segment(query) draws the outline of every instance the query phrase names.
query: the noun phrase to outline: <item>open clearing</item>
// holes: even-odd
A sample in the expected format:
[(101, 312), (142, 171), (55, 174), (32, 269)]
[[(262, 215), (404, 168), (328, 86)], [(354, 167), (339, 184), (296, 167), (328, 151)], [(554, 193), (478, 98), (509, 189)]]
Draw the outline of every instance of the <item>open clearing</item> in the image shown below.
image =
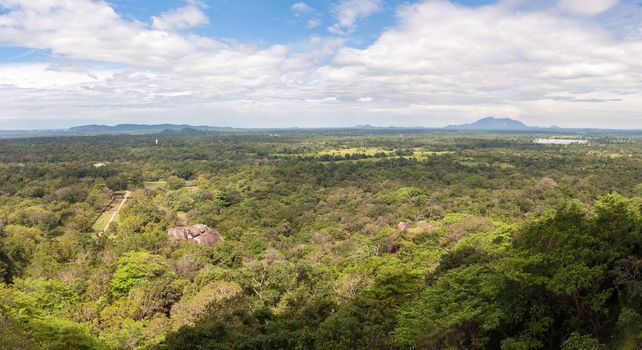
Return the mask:
[(569, 139), (547, 138), (539, 138), (541, 139), (537, 139), (533, 142), (536, 144), (549, 145), (561, 145), (582, 144), (587, 144), (588, 142), (587, 140), (581, 139)]
[(324, 163), (331, 162), (344, 162), (353, 161), (370, 162), (385, 159), (412, 158), (419, 160), (425, 160), (431, 156), (443, 155), (453, 153), (448, 151), (427, 151), (421, 148), (413, 148), (401, 151), (405, 152), (412, 151), (412, 154), (399, 155), (396, 150), (385, 149), (378, 147), (353, 147), (351, 148), (344, 148), (332, 149), (310, 152), (288, 154), (280, 153), (272, 154), (273, 156), (286, 158), (291, 157), (315, 157), (322, 158), (327, 156), (336, 157), (344, 157), (352, 155), (364, 155), (368, 158), (350, 159), (341, 159), (329, 161), (324, 161)]
[(124, 192), (116, 194), (115, 200), (111, 203), (109, 208), (101, 214), (101, 215), (92, 227), (95, 232), (102, 233), (106, 232), (114, 221), (117, 221), (118, 215), (128, 200), (131, 196), (131, 191), (124, 191)]

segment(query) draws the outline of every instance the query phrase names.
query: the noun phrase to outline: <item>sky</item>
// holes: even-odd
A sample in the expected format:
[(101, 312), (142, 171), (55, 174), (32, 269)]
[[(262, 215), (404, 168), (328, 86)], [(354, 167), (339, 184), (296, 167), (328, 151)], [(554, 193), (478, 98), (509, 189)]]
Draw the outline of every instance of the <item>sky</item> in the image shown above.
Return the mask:
[(164, 123), (241, 127), (338, 127), (368, 124), (379, 126), (438, 126), (469, 122), (488, 116), (512, 117), (533, 126), (546, 126), (642, 129), (642, 0), (181, 0), (0, 0), (0, 129), (48, 129), (87, 124)]

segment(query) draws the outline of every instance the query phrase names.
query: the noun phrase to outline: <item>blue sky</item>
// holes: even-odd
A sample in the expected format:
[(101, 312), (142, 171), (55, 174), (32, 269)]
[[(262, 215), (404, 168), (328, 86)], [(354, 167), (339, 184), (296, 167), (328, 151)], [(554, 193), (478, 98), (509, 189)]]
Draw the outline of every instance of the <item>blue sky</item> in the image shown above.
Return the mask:
[[(295, 14), (291, 6), (300, 1), (284, 0), (210, 0), (203, 2), (202, 12), (210, 18), (210, 23), (196, 28), (192, 32), (211, 37), (231, 39), (263, 46), (302, 41), (312, 35), (327, 35), (327, 27), (333, 24), (332, 11), (333, 2), (327, 0), (305, 1), (313, 10), (308, 13)], [(347, 38), (355, 47), (362, 47), (374, 41), (383, 28), (393, 25), (395, 20), (394, 11), (396, 7), (409, 1), (397, 0), (387, 0), (383, 5), (383, 9), (361, 20), (358, 28)], [(152, 17), (185, 5), (183, 0), (113, 0), (108, 3), (125, 18), (148, 23)], [(0, 58), (6, 62), (46, 59), (46, 54), (35, 55), (33, 50), (25, 48), (0, 46)], [(486, 1), (460, 1), (464, 5), (476, 6)], [(309, 29), (307, 22), (312, 19), (318, 21), (318, 26)]]
[[(328, 26), (333, 24), (332, 11), (334, 2), (326, 0), (304, 1), (313, 9), (310, 13), (293, 14), (292, 5), (300, 1), (284, 0), (202, 0), (202, 11), (212, 20), (208, 24), (195, 28), (193, 32), (206, 36), (232, 39), (264, 46), (273, 44), (303, 41), (311, 35), (326, 35)], [(383, 3), (382, 10), (360, 20), (359, 27), (346, 38), (353, 47), (365, 47), (374, 41), (384, 28), (395, 25), (395, 9), (400, 5), (413, 2), (405, 0), (387, 0)], [(152, 17), (185, 5), (185, 0), (113, 0), (108, 2), (112, 8), (125, 18), (148, 23)], [(21, 47), (0, 45), (0, 62), (48, 61), (50, 52)], [(475, 7), (496, 3), (491, 0), (460, 0), (455, 2), (467, 6)], [(306, 25), (309, 20), (318, 20), (318, 26), (311, 28)]]
[[(293, 16), (292, 5), (300, 1), (284, 0), (211, 0), (206, 2), (207, 6), (203, 11), (211, 18), (212, 23), (197, 30), (201, 34), (211, 36), (236, 39), (243, 41), (262, 43), (282, 43), (303, 40), (311, 35), (326, 35), (328, 26), (333, 24), (332, 12), (333, 2), (328, 0), (313, 0), (304, 2), (312, 8), (311, 12)], [(384, 27), (393, 25), (395, 21), (395, 10), (399, 5), (413, 2), (405, 0), (388, 0), (383, 3), (382, 10), (362, 20), (358, 28), (349, 38), (354, 44), (363, 45), (373, 42)], [(183, 2), (179, 0), (160, 0), (156, 1), (142, 0), (133, 0), (129, 1), (111, 1), (115, 8), (127, 16), (146, 22), (150, 17), (181, 6)], [(480, 6), (496, 2), (487, 0), (462, 0), (456, 2), (468, 6)], [(319, 20), (319, 26), (314, 28), (306, 28), (306, 24), (309, 19), (315, 19)]]
[(0, 129), (65, 127), (89, 123), (126, 123), (181, 122), (238, 127), (347, 126), (356, 124), (440, 126), (495, 115), (514, 117), (533, 125), (642, 128), (642, 63), (642, 8), (638, 0), (451, 0), (153, 0), (37, 0), (0, 0)]

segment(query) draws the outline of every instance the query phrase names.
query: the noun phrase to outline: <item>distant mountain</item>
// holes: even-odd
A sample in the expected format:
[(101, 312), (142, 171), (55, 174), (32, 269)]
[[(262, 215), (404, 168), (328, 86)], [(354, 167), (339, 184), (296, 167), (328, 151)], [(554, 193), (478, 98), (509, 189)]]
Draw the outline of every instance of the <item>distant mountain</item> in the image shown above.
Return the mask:
[(357, 125), (356, 125), (352, 128), (361, 129), (372, 129), (379, 128), (374, 126), (373, 126), (369, 124), (359, 124)]
[(530, 127), (519, 121), (513, 119), (507, 118), (488, 117), (469, 124), (451, 125), (442, 128), (434, 127), (426, 127), (420, 126), (408, 127), (390, 126), (386, 127), (378, 126), (373, 126), (369, 124), (364, 124), (356, 125), (352, 128), (365, 130), (372, 129), (382, 130), (385, 129), (389, 130), (393, 129), (406, 130), (462, 130), (497, 131), (512, 131), (539, 130), (544, 128)]
[(273, 135), (275, 131), (283, 132), (336, 131), (341, 130), (341, 132), (352, 130), (363, 133), (410, 132), (468, 131), (497, 132), (538, 133), (597, 134), (613, 134), (642, 135), (642, 129), (600, 129), (578, 128), (562, 128), (558, 126), (544, 127), (528, 126), (519, 121), (509, 118), (488, 117), (469, 124), (451, 125), (445, 127), (405, 126), (375, 126), (368, 124), (362, 124), (349, 128), (301, 128), (296, 127), (288, 128), (241, 128), (206, 126), (196, 126), (184, 124), (121, 124), (112, 126), (94, 124), (78, 126), (65, 129), (0, 130), (0, 138), (31, 137), (76, 136), (107, 135), (125, 135), (160, 134), (168, 136), (196, 136), (210, 133), (227, 132), (263, 132), (270, 131)]
[(504, 118), (488, 117), (469, 124), (454, 125), (450, 125), (444, 128), (446, 129), (455, 130), (475, 130), (498, 131), (512, 131), (531, 130), (532, 128), (519, 121), (509, 118)]
[(83, 133), (108, 133), (121, 132), (125, 133), (132, 132), (161, 132), (167, 130), (175, 130), (179, 131), (185, 129), (197, 129), (201, 130), (210, 128), (206, 126), (179, 125), (173, 124), (157, 124), (153, 125), (137, 124), (121, 124), (113, 126), (91, 124), (93, 125), (84, 125), (70, 128), (69, 131)]
[(180, 135), (185, 136), (191, 136), (206, 135), (207, 133), (206, 131), (192, 127), (184, 127), (186, 128), (178, 129), (166, 129), (159, 133), (162, 135), (176, 136)]

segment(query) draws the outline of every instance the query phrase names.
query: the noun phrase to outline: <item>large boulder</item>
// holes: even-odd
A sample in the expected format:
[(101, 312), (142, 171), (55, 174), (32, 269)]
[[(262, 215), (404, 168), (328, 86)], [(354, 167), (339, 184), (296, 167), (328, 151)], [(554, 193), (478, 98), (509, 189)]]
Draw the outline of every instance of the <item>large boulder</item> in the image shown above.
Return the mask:
[(408, 223), (404, 222), (400, 222), (397, 226), (397, 230), (400, 231), (405, 231), (409, 230), (411, 226)]
[(177, 239), (196, 243), (202, 245), (211, 246), (224, 241), (223, 237), (219, 233), (207, 226), (202, 224), (198, 224), (188, 227), (180, 227), (170, 228), (168, 231), (168, 235)]

